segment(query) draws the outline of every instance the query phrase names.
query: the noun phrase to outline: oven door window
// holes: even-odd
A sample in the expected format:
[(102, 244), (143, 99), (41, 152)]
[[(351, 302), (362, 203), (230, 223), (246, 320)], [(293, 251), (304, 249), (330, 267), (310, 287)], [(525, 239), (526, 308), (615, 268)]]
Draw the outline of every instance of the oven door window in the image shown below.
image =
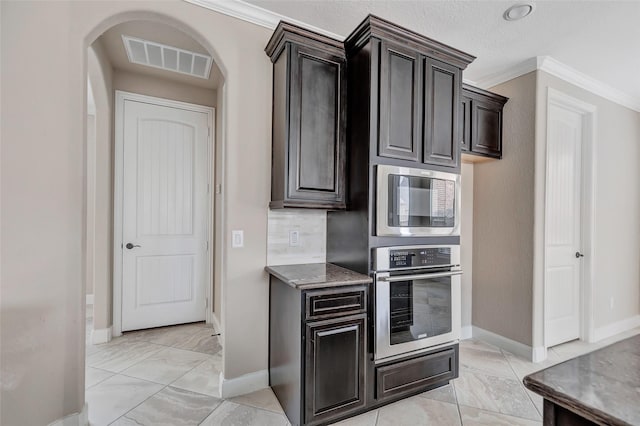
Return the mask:
[(390, 344), (394, 345), (432, 337), (452, 332), (452, 308), (451, 277), (440, 277), (442, 278), (400, 281), (390, 283), (390, 311)]
[(395, 227), (434, 227), (441, 228), (454, 227), (455, 203), (455, 182), (450, 180), (390, 174), (389, 178), (389, 192), (388, 225)]

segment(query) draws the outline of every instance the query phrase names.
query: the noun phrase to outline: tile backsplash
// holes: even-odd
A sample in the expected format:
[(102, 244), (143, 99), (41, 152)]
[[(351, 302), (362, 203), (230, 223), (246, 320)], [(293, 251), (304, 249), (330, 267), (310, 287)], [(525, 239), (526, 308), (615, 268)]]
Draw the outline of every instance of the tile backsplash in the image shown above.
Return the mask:
[[(326, 211), (310, 210), (268, 210), (268, 236), (267, 265), (278, 265), (312, 263), (324, 263), (326, 259)], [(299, 239), (297, 246), (290, 246), (289, 242), (290, 231), (298, 231)]]

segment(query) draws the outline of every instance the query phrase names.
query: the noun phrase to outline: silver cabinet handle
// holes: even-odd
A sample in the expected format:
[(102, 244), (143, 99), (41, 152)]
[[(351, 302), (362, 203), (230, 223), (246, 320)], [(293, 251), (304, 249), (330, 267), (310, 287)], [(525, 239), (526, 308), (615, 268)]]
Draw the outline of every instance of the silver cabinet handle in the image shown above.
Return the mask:
[(454, 271), (450, 272), (436, 273), (426, 274), (408, 275), (388, 277), (382, 277), (378, 278), (379, 281), (392, 282), (413, 280), (420, 279), (427, 279), (444, 277), (448, 277), (457, 275), (461, 275), (464, 273), (461, 271)]

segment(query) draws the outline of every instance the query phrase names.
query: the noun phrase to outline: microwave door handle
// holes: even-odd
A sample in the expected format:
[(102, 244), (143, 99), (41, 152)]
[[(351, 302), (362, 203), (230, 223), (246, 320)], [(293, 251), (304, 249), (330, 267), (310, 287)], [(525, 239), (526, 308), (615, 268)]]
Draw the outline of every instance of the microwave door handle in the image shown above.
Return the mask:
[(428, 279), (444, 277), (448, 277), (458, 275), (462, 275), (463, 271), (453, 271), (451, 272), (436, 273), (426, 274), (408, 275), (387, 277), (379, 277), (378, 279), (379, 281), (392, 282), (413, 280), (422, 279)]

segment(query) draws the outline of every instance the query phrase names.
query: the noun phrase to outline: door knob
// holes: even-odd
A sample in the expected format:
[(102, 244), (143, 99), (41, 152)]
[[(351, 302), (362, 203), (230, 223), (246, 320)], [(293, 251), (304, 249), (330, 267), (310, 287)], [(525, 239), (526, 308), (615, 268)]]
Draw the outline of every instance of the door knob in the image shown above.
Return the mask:
[(131, 243), (127, 243), (125, 247), (128, 249), (133, 249), (135, 247), (142, 247), (139, 245), (135, 245)]
[(585, 255), (579, 252), (576, 252), (575, 255), (576, 259), (577, 258), (585, 257), (583, 256)]

